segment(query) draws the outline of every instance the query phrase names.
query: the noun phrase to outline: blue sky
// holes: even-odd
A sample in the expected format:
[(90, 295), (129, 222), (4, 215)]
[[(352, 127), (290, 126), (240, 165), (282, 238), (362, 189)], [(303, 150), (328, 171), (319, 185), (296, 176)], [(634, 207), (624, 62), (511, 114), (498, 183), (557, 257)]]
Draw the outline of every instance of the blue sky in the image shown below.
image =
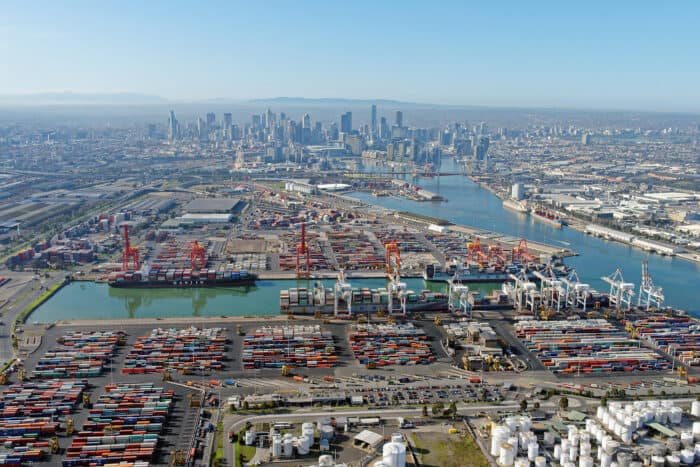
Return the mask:
[(700, 111), (700, 1), (653, 2), (606, 1), (565, 2), (369, 1), (177, 1), (36, 1), (0, 1), (0, 94), (66, 91), (81, 92), (140, 92), (181, 100), (223, 97), (241, 99), (278, 96), (376, 98), (463, 105), (530, 106)]

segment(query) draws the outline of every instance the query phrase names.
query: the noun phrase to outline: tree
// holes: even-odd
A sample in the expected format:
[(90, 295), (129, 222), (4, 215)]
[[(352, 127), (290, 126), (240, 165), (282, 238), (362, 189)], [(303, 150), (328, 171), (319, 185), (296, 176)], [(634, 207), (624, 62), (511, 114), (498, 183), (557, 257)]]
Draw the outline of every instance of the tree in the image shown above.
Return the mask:
[(568, 398), (564, 396), (564, 397), (561, 398), (559, 402), (559, 406), (561, 410), (567, 410), (569, 405), (569, 403)]
[(422, 410), (422, 415), (423, 417), (427, 417), (428, 415), (428, 410), (427, 405), (423, 405)]
[(243, 400), (242, 406), (243, 410), (247, 410), (249, 409), (249, 405), (248, 401)]
[(435, 416), (437, 416), (443, 412), (444, 408), (444, 404), (442, 402), (438, 402), (432, 405), (432, 414)]
[(533, 406), (536, 410), (540, 408), (540, 402), (536, 401)]
[(600, 402), (601, 406), (607, 406), (608, 400), (608, 398), (606, 397), (602, 397)]
[(445, 414), (450, 416), (453, 420), (457, 414), (457, 407), (456, 402), (452, 401), (449, 406), (445, 413)]
[(522, 399), (520, 403), (520, 410), (524, 412), (525, 411), (527, 411), (528, 407), (528, 403), (526, 399)]

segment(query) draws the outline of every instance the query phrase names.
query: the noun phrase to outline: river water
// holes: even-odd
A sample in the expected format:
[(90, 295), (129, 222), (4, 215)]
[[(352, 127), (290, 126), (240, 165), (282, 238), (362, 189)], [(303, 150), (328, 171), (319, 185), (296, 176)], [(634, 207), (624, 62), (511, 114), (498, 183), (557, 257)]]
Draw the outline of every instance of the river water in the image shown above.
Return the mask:
[[(419, 185), (446, 198), (447, 202), (417, 202), (399, 198), (375, 197), (367, 193), (352, 193), (352, 197), (374, 204), (397, 210), (408, 211), (446, 219), (455, 223), (490, 230), (572, 249), (579, 253), (578, 257), (567, 259), (567, 263), (575, 267), (581, 280), (602, 292), (609, 288), (599, 277), (615, 272), (616, 267), (621, 267), (626, 281), (639, 285), (642, 260), (648, 259), (653, 281), (664, 288), (666, 303), (700, 316), (700, 265), (689, 261), (652, 254), (621, 244), (596, 238), (568, 228), (558, 229), (536, 221), (526, 215), (503, 208), (501, 200), (492, 193), (462, 175), (419, 180)], [(280, 281), (260, 281), (252, 287), (201, 289), (113, 289), (104, 284), (81, 282), (70, 284), (32, 313), (28, 321), (47, 322), (64, 319), (113, 319), (139, 317), (215, 316), (228, 315), (266, 315), (279, 313), (279, 290), (294, 287), (313, 287), (313, 281), (284, 280)], [(374, 288), (385, 286), (385, 281), (378, 279), (352, 279), (353, 286)], [(427, 287), (421, 279), (407, 279), (409, 288), (418, 291)], [(486, 294), (498, 286), (492, 284), (481, 284), (473, 286)], [(456, 169), (453, 161), (444, 161), (441, 171), (452, 171)], [(444, 290), (444, 284), (428, 287), (436, 290)], [(328, 286), (332, 286), (332, 281), (323, 281)]]

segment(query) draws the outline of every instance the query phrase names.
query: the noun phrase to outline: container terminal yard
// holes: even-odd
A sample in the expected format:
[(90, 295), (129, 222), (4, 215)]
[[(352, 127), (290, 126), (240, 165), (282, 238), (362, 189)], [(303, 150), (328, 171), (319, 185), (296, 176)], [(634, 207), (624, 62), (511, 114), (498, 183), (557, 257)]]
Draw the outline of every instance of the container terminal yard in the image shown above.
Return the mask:
[[(177, 201), (185, 213), (152, 229), (147, 212), (100, 216), (101, 228), (83, 239), (98, 251), (97, 262), (72, 264), (70, 272), (33, 278), (45, 290), (64, 281), (92, 280), (117, 289), (233, 287), (281, 278), (298, 278), (298, 286), (279, 290), (278, 315), (242, 316), (234, 310), (221, 310), (221, 316), (111, 320), (65, 320), (41, 324), (24, 315), (12, 328), (15, 357), (2, 374), (1, 465), (149, 465), (208, 465), (223, 437), (222, 455), (233, 465), (242, 458), (264, 465), (395, 465), (421, 465), (421, 440), (439, 438), (448, 443), (472, 436), (486, 460), (505, 465), (526, 465), (570, 465), (573, 459), (580, 462), (643, 461), (648, 454), (631, 446), (627, 435), (646, 441), (664, 461), (690, 465), (688, 434), (700, 412), (690, 404), (700, 392), (699, 323), (684, 313), (664, 307), (664, 294), (643, 263), (641, 284), (627, 282), (620, 271), (600, 271), (609, 290), (598, 291), (582, 281), (565, 260), (573, 251), (405, 214), (360, 208), (351, 200), (330, 195), (311, 199), (254, 185), (247, 196), (226, 199), (185, 197)], [(663, 407), (667, 416), (642, 417), (621, 429), (599, 414), (600, 397), (610, 399), (606, 414), (628, 409), (617, 397), (650, 398), (631, 413)], [(352, 283), (368, 277), (386, 280), (386, 287), (362, 287)], [(658, 438), (672, 432), (686, 441), (678, 446)], [(425, 289), (410, 290), (405, 279), (424, 279)], [(478, 287), (485, 281), (497, 287), (487, 296)], [(6, 287), (24, 276), (9, 274)], [(409, 460), (391, 457), (403, 448)], [(441, 282), (442, 292), (428, 285)], [(307, 424), (319, 423), (313, 433)]]

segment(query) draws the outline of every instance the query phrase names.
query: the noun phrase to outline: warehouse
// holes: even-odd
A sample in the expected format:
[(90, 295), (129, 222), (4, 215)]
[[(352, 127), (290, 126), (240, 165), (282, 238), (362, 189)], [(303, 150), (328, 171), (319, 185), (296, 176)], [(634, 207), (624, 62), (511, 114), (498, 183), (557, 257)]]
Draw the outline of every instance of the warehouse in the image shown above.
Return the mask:
[(187, 213), (180, 217), (175, 219), (179, 225), (198, 225), (202, 224), (225, 223), (230, 223), (233, 219), (233, 214), (213, 213)]
[(193, 200), (186, 206), (185, 211), (191, 214), (208, 214), (212, 213), (225, 214), (233, 214), (241, 201), (239, 198), (199, 198)]

